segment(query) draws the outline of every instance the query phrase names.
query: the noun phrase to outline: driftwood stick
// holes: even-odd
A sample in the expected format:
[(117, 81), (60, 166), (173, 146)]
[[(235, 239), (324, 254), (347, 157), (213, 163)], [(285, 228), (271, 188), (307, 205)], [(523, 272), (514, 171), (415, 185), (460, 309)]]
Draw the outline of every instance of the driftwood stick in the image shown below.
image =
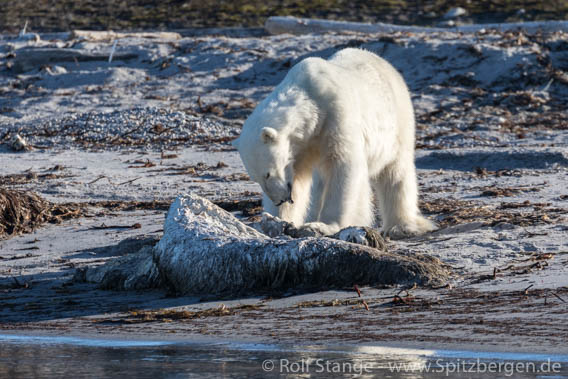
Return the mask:
[(376, 33), (410, 32), (410, 33), (453, 32), (474, 33), (483, 30), (495, 29), (499, 31), (523, 30), (528, 33), (534, 33), (540, 31), (546, 32), (563, 31), (568, 31), (568, 21), (548, 21), (544, 22), (538, 21), (528, 22), (484, 24), (466, 25), (448, 28), (424, 27), (397, 25), (382, 23), (364, 23), (315, 19), (310, 19), (290, 17), (274, 16), (268, 18), (265, 24), (265, 29), (272, 34), (281, 34), (285, 33), (296, 34), (305, 34), (317, 32), (355, 32), (371, 34)]
[(105, 41), (126, 38), (133, 38), (160, 39), (177, 40), (182, 38), (180, 34), (173, 32), (149, 32), (129, 33), (125, 33), (110, 31), (100, 31), (78, 30), (73, 30), (70, 35), (70, 39), (84, 39), (92, 42)]
[[(108, 61), (109, 57), (108, 53), (103, 54), (87, 52), (75, 49), (67, 48), (56, 48), (46, 47), (34, 48), (25, 48), (19, 49), (14, 61), (13, 70), (17, 73), (22, 73), (44, 65), (57, 64), (64, 62), (103, 61)], [(114, 60), (128, 60), (138, 58), (137, 53), (116, 53), (112, 56)]]

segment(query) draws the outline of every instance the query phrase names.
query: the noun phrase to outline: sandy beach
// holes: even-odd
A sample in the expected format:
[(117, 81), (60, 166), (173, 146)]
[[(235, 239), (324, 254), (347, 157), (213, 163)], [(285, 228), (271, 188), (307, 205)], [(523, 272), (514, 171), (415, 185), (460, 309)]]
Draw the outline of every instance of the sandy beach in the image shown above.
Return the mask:
[[(387, 346), (568, 354), (566, 314), (568, 307), (567, 147), (568, 33), (528, 34), (517, 32), (360, 34), (351, 32), (298, 35), (259, 35), (257, 29), (194, 35), (189, 32), (150, 37), (134, 33), (109, 38), (63, 33), (0, 37), (0, 188), (32, 192), (70, 212), (23, 234), (2, 236), (0, 243), (0, 333), (191, 341), (238, 341), (310, 344), (379, 344)], [(219, 297), (204, 293), (178, 297), (166, 288), (141, 291), (116, 291), (78, 280), (78, 272), (133, 254), (161, 238), (168, 206), (180, 194), (193, 193), (211, 200), (248, 224), (260, 218), (260, 187), (251, 181), (231, 144), (249, 113), (300, 59), (312, 56), (327, 57), (345, 46), (369, 49), (389, 60), (403, 74), (411, 90), (417, 118), (417, 164), (422, 211), (441, 226), (435, 233), (399, 241), (387, 241), (387, 250), (405, 255), (423, 254), (440, 259), (454, 274), (444, 285), (435, 287), (360, 286), (361, 295), (353, 288), (294, 289)], [(27, 146), (18, 151), (13, 139), (18, 134)]]

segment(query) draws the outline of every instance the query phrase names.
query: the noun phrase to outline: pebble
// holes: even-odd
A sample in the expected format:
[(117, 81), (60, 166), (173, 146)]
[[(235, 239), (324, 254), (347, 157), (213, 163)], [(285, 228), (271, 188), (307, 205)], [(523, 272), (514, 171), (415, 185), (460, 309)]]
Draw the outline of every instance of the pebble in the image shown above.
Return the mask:
[(463, 16), (467, 15), (467, 10), (461, 7), (453, 7), (455, 8), (451, 8), (443, 17), (445, 19), (454, 19)]
[(9, 143), (10, 148), (15, 151), (20, 151), (25, 150), (29, 147), (25, 139), (23, 138), (18, 134), (17, 134), (12, 137), (12, 138)]

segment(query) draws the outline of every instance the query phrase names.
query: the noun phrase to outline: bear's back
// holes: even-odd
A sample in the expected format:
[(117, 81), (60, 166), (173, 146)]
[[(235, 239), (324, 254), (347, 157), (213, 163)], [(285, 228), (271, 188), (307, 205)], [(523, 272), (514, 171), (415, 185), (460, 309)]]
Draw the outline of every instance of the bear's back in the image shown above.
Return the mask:
[(406, 89), (406, 85), (402, 76), (389, 62), (375, 54), (366, 50), (354, 48), (347, 48), (337, 52), (329, 58), (329, 62), (348, 70), (354, 71), (368, 78), (375, 76), (384, 81), (391, 82), (397, 87), (401, 86)]

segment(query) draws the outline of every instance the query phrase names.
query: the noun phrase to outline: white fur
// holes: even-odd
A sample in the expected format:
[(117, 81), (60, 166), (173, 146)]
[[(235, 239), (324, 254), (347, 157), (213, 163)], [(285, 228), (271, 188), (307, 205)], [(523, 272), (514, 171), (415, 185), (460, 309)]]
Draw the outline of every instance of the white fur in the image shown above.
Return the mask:
[[(332, 234), (347, 226), (371, 226), (373, 222), (373, 191), (378, 201), (384, 232), (392, 237), (401, 237), (435, 230), (435, 225), (421, 215), (417, 205), (418, 197), (414, 160), (415, 121), (410, 95), (402, 77), (389, 63), (370, 52), (350, 48), (339, 51), (328, 60), (317, 58), (307, 58), (293, 67), (285, 78), (265, 100), (260, 103), (245, 123), (241, 136), (234, 142), (252, 179), (260, 184), (264, 192), (263, 204), (266, 211), (296, 225), (315, 230), (327, 235)], [(294, 203), (284, 202), (290, 198), (288, 183), (292, 185), (291, 197)]]

